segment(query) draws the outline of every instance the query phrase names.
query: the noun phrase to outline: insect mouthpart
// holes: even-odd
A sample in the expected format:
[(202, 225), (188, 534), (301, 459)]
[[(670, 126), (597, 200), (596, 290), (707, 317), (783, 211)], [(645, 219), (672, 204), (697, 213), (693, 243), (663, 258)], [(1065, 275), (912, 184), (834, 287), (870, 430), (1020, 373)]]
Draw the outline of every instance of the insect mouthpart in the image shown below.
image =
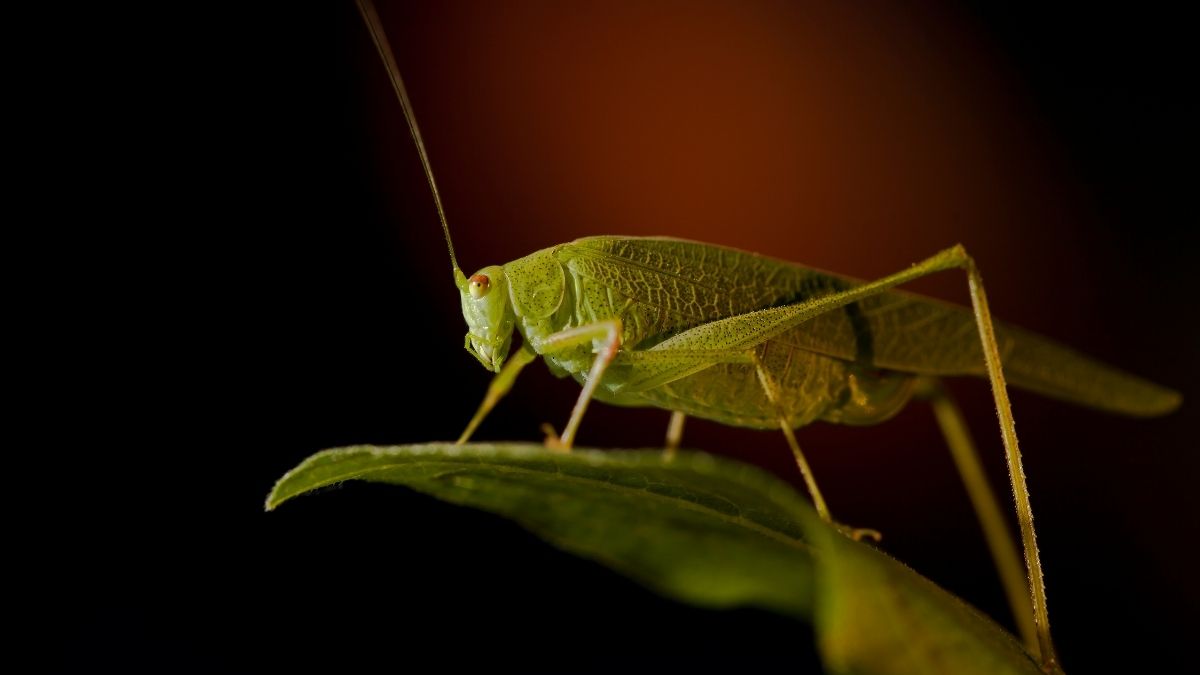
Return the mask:
[(491, 340), (468, 332), (465, 338), (465, 348), (490, 371), (498, 373), (507, 357), (511, 340), (507, 338), (499, 340)]

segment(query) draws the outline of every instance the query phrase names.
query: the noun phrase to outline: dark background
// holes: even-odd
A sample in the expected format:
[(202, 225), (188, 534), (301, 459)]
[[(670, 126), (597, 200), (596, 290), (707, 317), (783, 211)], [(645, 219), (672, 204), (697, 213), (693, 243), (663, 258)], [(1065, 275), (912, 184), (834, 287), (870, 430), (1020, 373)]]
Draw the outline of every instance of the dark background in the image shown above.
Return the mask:
[[(431, 200), (401, 115), (352, 2), (302, 7), (212, 8), (64, 19), (87, 40), (48, 72), (46, 88), (66, 97), (75, 145), (65, 178), (80, 189), (46, 206), (78, 218), (86, 232), (60, 248), (85, 261), (46, 345), (64, 347), (62, 382), (38, 394), (71, 414), (40, 426), (42, 439), (72, 441), (47, 470), (70, 487), (33, 505), (54, 524), (39, 531), (44, 601), (33, 627), (54, 638), (50, 663), (68, 671), (243, 672), (327, 668), (342, 670), (494, 667), (535, 672), (673, 669), (816, 670), (810, 627), (754, 610), (703, 612), (660, 599), (593, 563), (558, 553), (508, 522), (384, 486), (353, 484), (263, 514), (262, 501), (276, 477), (316, 450), (355, 443), (411, 443), (455, 438), (482, 395), (489, 377), (461, 347), (464, 330)], [(461, 262), (468, 272), (587, 234), (672, 235), (737, 247), (865, 278), (887, 274), (959, 241), (979, 260), (995, 314), (1185, 393), (1184, 408), (1163, 420), (1120, 419), (1014, 391), (1014, 407), (1039, 528), (1053, 626), (1063, 664), (1072, 673), (1166, 661), (1185, 654), (1197, 600), (1194, 409), (1198, 335), (1194, 315), (1195, 159), (1194, 50), (1181, 15), (923, 2), (913, 7), (714, 3), (444, 4), (431, 8), (380, 4), (436, 170)], [(971, 511), (927, 409), (915, 403), (887, 424), (865, 429), (815, 425), (799, 433), (835, 515), (885, 532), (884, 549), (1006, 624), (1007, 611)], [(476, 437), (539, 441), (539, 423), (563, 424), (578, 389), (534, 364)], [(756, 463), (800, 486), (781, 437), (689, 420), (684, 445)], [(660, 444), (667, 412), (593, 407), (580, 430), (581, 446), (638, 447)], [(953, 382), (1000, 495), (1009, 492), (986, 381)], [(952, 274), (918, 283), (917, 290), (965, 303), (964, 280)]]

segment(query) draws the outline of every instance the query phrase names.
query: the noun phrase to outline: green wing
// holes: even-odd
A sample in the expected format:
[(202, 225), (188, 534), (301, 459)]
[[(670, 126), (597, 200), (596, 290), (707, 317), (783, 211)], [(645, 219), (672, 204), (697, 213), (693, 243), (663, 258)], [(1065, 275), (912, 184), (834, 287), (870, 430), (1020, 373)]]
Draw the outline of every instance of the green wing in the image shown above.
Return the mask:
[[(560, 246), (560, 255), (571, 271), (657, 309), (668, 319), (658, 327), (664, 332), (639, 346), (702, 323), (768, 307), (800, 301), (859, 285), (861, 281), (737, 250), (678, 239), (593, 237)], [(986, 375), (974, 317), (969, 309), (901, 291), (888, 291), (816, 318), (775, 339), (791, 347), (894, 371), (932, 375)], [(1097, 362), (1033, 333), (999, 323), (996, 327), (1006, 377), (1012, 385), (1045, 395), (1112, 412), (1142, 416), (1164, 414), (1179, 406), (1179, 393)]]

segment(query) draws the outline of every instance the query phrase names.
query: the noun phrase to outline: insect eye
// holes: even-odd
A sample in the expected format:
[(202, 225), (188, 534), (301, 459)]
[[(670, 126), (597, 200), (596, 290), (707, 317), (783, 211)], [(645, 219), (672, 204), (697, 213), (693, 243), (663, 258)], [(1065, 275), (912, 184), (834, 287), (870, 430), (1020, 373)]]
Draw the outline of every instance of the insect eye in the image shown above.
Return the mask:
[(490, 286), (490, 280), (486, 275), (480, 274), (476, 274), (469, 279), (469, 292), (474, 299), (479, 299), (488, 293)]

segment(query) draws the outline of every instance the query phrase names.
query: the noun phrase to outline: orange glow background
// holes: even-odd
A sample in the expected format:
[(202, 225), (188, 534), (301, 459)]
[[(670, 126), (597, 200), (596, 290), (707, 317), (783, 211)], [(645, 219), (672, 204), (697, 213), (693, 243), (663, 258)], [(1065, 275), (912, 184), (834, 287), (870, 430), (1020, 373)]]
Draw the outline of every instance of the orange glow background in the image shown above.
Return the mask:
[[(1170, 324), (1171, 303), (1147, 297), (1172, 291), (1154, 255), (1125, 241), (1136, 225), (1116, 221), (1011, 63), (964, 9), (839, 3), (606, 3), (529, 3), (381, 9), (431, 156), (461, 262), (468, 271), (591, 234), (668, 235), (728, 245), (868, 279), (889, 273), (961, 241), (982, 266), (995, 314), (1164, 383), (1185, 384), (1177, 365), (1160, 357), (1189, 349)], [(1102, 655), (1081, 653), (1136, 606), (1115, 601), (1113, 623), (1102, 629), (1081, 620), (1111, 584), (1136, 584), (1135, 575), (1187, 577), (1163, 543), (1171, 534), (1153, 525), (1185, 497), (1155, 489), (1189, 452), (1159, 441), (1181, 418), (1147, 421), (1117, 419), (1016, 392), (1014, 399), (1049, 576), (1051, 610), (1068, 666)], [(966, 500), (927, 409), (916, 403), (890, 423), (865, 430), (816, 425), (799, 433), (835, 513), (847, 521), (883, 529), (886, 549), (1006, 621), (1002, 602)], [(357, 54), (379, 182), (412, 287), (397, 287), (396, 311), (413, 323), (419, 347), (405, 355), (435, 363), (428, 373), (452, 373), (453, 392), (427, 395), (441, 415), (465, 422), (488, 378), (458, 347), (462, 327), (426, 187), (402, 118), (369, 43)], [(533, 367), (477, 436), (536, 440), (539, 422), (563, 424), (577, 389)], [(691, 421), (684, 444), (760, 464), (799, 485), (799, 479), (780, 437)], [(667, 414), (595, 407), (581, 428), (581, 444), (635, 448), (660, 442)], [(1008, 494), (999, 440), (985, 382), (955, 382), (999, 494)], [(1095, 561), (1070, 554), (1114, 539), (1145, 552), (1111, 575), (1081, 573)], [(919, 291), (966, 303), (964, 278), (949, 273), (914, 285)], [(387, 441), (453, 437), (460, 423), (430, 433), (388, 433)], [(1130, 504), (1128, 493), (1157, 494), (1158, 504)], [(1147, 473), (1147, 456), (1160, 458)]]
[[(862, 278), (882, 277), (960, 241), (978, 259), (995, 315), (1184, 393), (1184, 408), (1161, 420), (1122, 419), (1015, 391), (1012, 400), (1037, 520), (1056, 641), (1067, 672), (1139, 671), (1188, 653), (1198, 593), (1195, 402), (1200, 396), (1195, 313), (1196, 129), (1191, 23), (1159, 11), (948, 2), (378, 2), (424, 135), (465, 272), (585, 235), (670, 235), (744, 249)], [(556, 551), (509, 523), (387, 486), (349, 484), (262, 514), (262, 499), (277, 478), (314, 451), (343, 445), (416, 443), (457, 438), (483, 395), (490, 377), (461, 347), (465, 329), (431, 197), (399, 107), (352, 1), (178, 8), (147, 48), (128, 43), (132, 61), (167, 71), (137, 88), (154, 98), (129, 119), (158, 130), (150, 169), (164, 185), (124, 181), (110, 192), (153, 208), (152, 258), (173, 272), (197, 255), (182, 293), (130, 263), (145, 330), (97, 360), (118, 372), (93, 384), (102, 403), (128, 378), (122, 349), (152, 353), (150, 402), (96, 407), (81, 454), (115, 473), (91, 436), (115, 424), (114, 442), (137, 463), (120, 477), (161, 492), (150, 497), (80, 473), (98, 495), (69, 514), (74, 527), (53, 586), (83, 605), (66, 672), (94, 671), (97, 662), (153, 672), (371, 671), (416, 669), (415, 653), (456, 670), (590, 671), (807, 672), (818, 667), (809, 626), (755, 610), (705, 612), (659, 598), (598, 565)], [(884, 532), (882, 548), (1009, 627), (1008, 610), (969, 504), (928, 408), (917, 401), (887, 423), (862, 429), (816, 424), (797, 432), (835, 517)], [(564, 424), (579, 389), (534, 363), (479, 431), (476, 439), (538, 441), (540, 423)], [(803, 489), (782, 436), (689, 420), (683, 445), (755, 463)], [(660, 445), (669, 413), (596, 406), (584, 418), (579, 445), (605, 448)], [(952, 381), (996, 491), (1007, 501), (1009, 489), (988, 383), (974, 379)], [(913, 290), (965, 304), (964, 276), (948, 273), (913, 284)], [(85, 59), (51, 81), (69, 84), (77, 72), (116, 74)], [(109, 236), (90, 211), (99, 200), (78, 199), (90, 229)], [(71, 102), (117, 99), (106, 79), (99, 95)], [(183, 232), (178, 246), (162, 245), (163, 232)], [(160, 318), (172, 306), (185, 318), (173, 325)], [(183, 90), (175, 101), (160, 90), (170, 81)], [(126, 139), (98, 124), (97, 137)]]
[[(1151, 241), (1166, 234), (1165, 223), (1138, 220), (1088, 172), (1090, 156), (1070, 147), (1072, 126), (1045, 109), (1008, 55), (970, 11), (934, 3), (915, 8), (879, 3), (606, 3), (497, 3), (381, 9), (439, 181), (461, 264), (467, 272), (567, 240), (592, 234), (667, 235), (723, 244), (868, 279), (892, 272), (961, 241), (981, 265), (996, 315), (1160, 382), (1181, 387), (1194, 364), (1194, 328), (1176, 319), (1178, 269)], [(1164, 514), (1196, 512), (1172, 473), (1197, 462), (1177, 441), (1187, 412), (1165, 420), (1139, 421), (1114, 418), (1017, 392), (1014, 400), (1049, 577), (1051, 611), (1068, 667), (1114, 656), (1089, 650), (1098, 636), (1129, 636), (1122, 616), (1154, 611), (1112, 588), (1157, 579), (1195, 588), (1170, 545), (1177, 521)], [(890, 423), (864, 430), (817, 425), (799, 432), (835, 515), (886, 532), (885, 549), (1005, 621), (1006, 614), (978, 530), (928, 410), (916, 403)], [(428, 361), (429, 381), (448, 376), (454, 387), (425, 396), (451, 424), (428, 433), (388, 433), (386, 441), (453, 437), (469, 415), (489, 378), (457, 347), (463, 330), (428, 192), (399, 110), (368, 42), (357, 53), (376, 180), (409, 286), (398, 280), (395, 311), (412, 323), (418, 346), (402, 355)], [(536, 440), (539, 422), (563, 423), (578, 388), (533, 367), (476, 437)], [(759, 464), (801, 485), (781, 437), (690, 421), (684, 444)], [(592, 407), (579, 442), (600, 447), (637, 447), (659, 443), (668, 414)], [(955, 382), (999, 495), (1010, 493), (986, 382)], [(913, 285), (920, 292), (967, 303), (964, 278), (948, 273)], [(1115, 542), (1138, 551), (1112, 567), (1096, 567), (1096, 547)], [(1105, 141), (1126, 149), (1141, 129), (1114, 127)], [(1110, 606), (1111, 622), (1087, 622), (1098, 605)], [(1131, 641), (1162, 639), (1147, 628)]]

